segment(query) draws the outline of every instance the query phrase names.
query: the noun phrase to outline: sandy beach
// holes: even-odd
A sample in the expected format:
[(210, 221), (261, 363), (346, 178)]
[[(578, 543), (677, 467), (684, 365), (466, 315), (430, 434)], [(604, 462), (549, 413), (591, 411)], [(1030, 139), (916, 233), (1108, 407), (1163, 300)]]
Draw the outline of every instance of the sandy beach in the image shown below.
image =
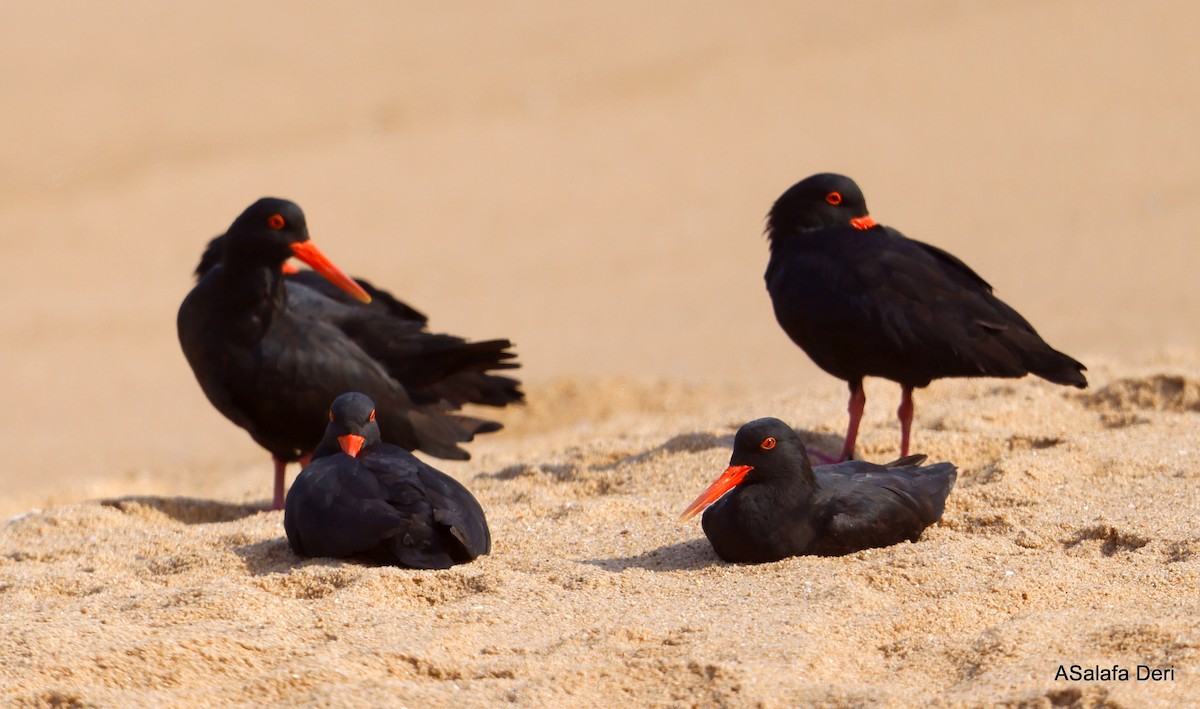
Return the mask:
[[(1200, 290), (1195, 286), (1200, 180), (1197, 8), (1179, 1), (1139, 7), (1115, 2), (859, 5), (526, 2), (491, 8), (367, 2), (346, 9), (312, 3), (23, 3), (0, 10), (0, 60), (7, 68), (0, 119), (0, 234), (8, 267), (1, 282), (0, 406), (0, 703), (15, 706), (355, 705), (360, 706), (1183, 706), (1200, 701)], [(295, 557), (270, 502), (270, 457), (207, 403), (178, 347), (174, 318), (204, 244), (261, 195), (288, 197), (304, 207), (314, 242), (347, 272), (367, 277), (429, 314), (434, 331), (515, 341), (529, 403), (494, 415), (506, 428), (475, 440), (470, 462), (429, 461), (470, 487), (488, 512), (493, 554), (443, 572), (419, 571)], [(975, 268), (1056, 347), (1087, 363), (1090, 387), (1080, 392), (1035, 379), (942, 380), (917, 393), (915, 450), (960, 468), (943, 520), (916, 542), (834, 558), (796, 558), (752, 567), (722, 563), (683, 508), (725, 468), (736, 428), (757, 416), (782, 417), (815, 449), (836, 452), (846, 426), (845, 384), (819, 371), (776, 325), (761, 276), (768, 256), (762, 221), (774, 198), (800, 178), (825, 170), (856, 178), (876, 220), (953, 252)], [(871, 379), (858, 454), (882, 462), (898, 455), (897, 384)]]

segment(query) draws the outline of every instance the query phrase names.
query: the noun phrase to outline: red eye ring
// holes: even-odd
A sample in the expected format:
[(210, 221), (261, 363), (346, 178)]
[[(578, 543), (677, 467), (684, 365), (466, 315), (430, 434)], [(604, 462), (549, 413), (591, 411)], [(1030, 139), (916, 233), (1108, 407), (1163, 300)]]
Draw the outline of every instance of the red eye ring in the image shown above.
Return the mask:
[(373, 421), (372, 422), (376, 420), (376, 411), (373, 409), (370, 414), (369, 419), (369, 421)]
[(286, 224), (286, 220), (279, 214), (272, 214), (267, 219), (267, 224), (269, 228), (277, 230), (282, 229)]
[(332, 422), (334, 421), (334, 416), (332, 411), (331, 409), (328, 413), (329, 421)]
[(768, 437), (763, 440), (760, 446), (763, 450), (769, 450), (773, 449), (776, 445), (777, 441), (774, 437)]
[(835, 191), (829, 193), (825, 196), (825, 200), (830, 204), (835, 206), (840, 205), (843, 200), (842, 193)]

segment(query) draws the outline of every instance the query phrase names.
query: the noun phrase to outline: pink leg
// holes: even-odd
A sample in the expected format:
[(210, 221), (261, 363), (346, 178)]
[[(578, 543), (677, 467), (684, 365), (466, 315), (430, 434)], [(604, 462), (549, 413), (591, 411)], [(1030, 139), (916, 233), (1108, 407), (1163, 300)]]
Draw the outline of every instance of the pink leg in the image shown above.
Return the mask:
[(851, 396), (848, 403), (849, 423), (848, 429), (840, 459), (844, 461), (853, 459), (858, 429), (865, 409), (866, 397), (861, 380), (850, 383)]
[(285, 497), (284, 489), (286, 462), (277, 458), (273, 458), (275, 469), (274, 487), (273, 510), (280, 510), (284, 509)]
[(902, 386), (902, 401), (897, 411), (897, 414), (900, 421), (902, 437), (900, 457), (905, 457), (909, 455), (911, 427), (914, 410), (914, 406), (912, 396), (913, 388), (909, 386)]
[(812, 463), (824, 465), (835, 464), (839, 460), (834, 457), (811, 448), (805, 448), (811, 464)]

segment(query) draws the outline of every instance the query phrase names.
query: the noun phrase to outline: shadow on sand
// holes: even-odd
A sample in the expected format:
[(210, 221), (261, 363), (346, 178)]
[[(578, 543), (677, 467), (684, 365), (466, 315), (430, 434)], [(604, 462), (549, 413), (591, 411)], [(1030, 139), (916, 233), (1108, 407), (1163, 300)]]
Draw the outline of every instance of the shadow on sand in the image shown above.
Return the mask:
[[(655, 447), (643, 452), (629, 455), (593, 469), (600, 471), (612, 470), (628, 464), (636, 464), (650, 461), (661, 455), (685, 452), (698, 452), (714, 448), (724, 448), (732, 451), (735, 435), (732, 433), (719, 436), (705, 432), (693, 432), (675, 436)], [(837, 434), (813, 432), (802, 429), (794, 429), (806, 449), (831, 457), (840, 452), (845, 438)], [(815, 459), (811, 461), (814, 466), (824, 464), (823, 460)]]
[(699, 452), (720, 447), (732, 449), (734, 436), (730, 434), (719, 436), (705, 432), (692, 432), (674, 436), (663, 443), (643, 452), (624, 456), (612, 462), (600, 466), (596, 466), (595, 470), (613, 470), (625, 465), (647, 462), (665, 454)]
[(182, 497), (129, 496), (99, 500), (99, 504), (117, 509), (128, 514), (135, 514), (141, 509), (154, 510), (178, 522), (190, 525), (220, 523), (234, 521), (260, 513), (270, 511), (268, 506), (227, 503), (221, 501)]
[(662, 547), (633, 556), (604, 559), (583, 560), (583, 563), (591, 564), (607, 571), (618, 573), (630, 568), (639, 568), (655, 571), (697, 570), (724, 563), (716, 555), (707, 539), (699, 538)]
[(248, 572), (255, 576), (263, 576), (280, 573), (287, 573), (304, 564), (338, 567), (345, 565), (342, 560), (329, 558), (309, 559), (299, 556), (292, 551), (281, 529), (278, 537), (254, 543), (238, 546), (232, 551), (241, 558)]

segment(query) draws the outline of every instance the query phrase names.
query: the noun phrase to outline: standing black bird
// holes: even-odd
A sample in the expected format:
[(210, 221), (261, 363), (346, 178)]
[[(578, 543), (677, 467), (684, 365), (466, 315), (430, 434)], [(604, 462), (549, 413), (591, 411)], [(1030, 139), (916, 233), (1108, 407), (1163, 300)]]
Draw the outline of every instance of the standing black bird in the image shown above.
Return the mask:
[[(285, 463), (306, 458), (322, 435), (328, 402), (343, 391), (362, 391), (377, 401), (388, 443), (446, 458), (463, 459), (470, 457), (457, 443), (473, 440), (474, 434), (499, 430), (500, 424), (455, 413), (464, 403), (502, 406), (524, 400), (516, 380), (489, 372), (517, 367), (507, 339), (471, 343), (454, 336), (427, 332), (423, 315), (367, 284), (383, 303), (373, 305), (367, 290), (339, 270), (310, 242), (304, 214), (298, 205), (286, 200), (264, 197), (246, 209), (231, 225), (217, 247), (219, 264), (201, 264), (202, 276), (180, 307), (177, 323), (182, 349), (210, 403), (271, 453), (275, 462), (274, 509), (283, 509)], [(283, 266), (294, 255), (317, 270), (285, 276)], [(330, 291), (325, 278), (354, 299)]]
[(907, 540), (916, 542), (926, 527), (941, 519), (946, 499), (956, 479), (957, 468), (949, 462), (920, 467), (926, 456), (910, 456), (886, 465), (852, 461), (812, 469), (803, 445), (790, 426), (775, 418), (761, 418), (745, 424), (737, 431), (729, 468), (684, 511), (682, 520), (705, 510), (701, 524), (716, 553), (725, 561), (751, 563), (774, 561), (796, 555), (839, 556), (863, 549), (888, 546)]
[(857, 432), (866, 402), (861, 380), (868, 375), (894, 380), (902, 385), (902, 401), (897, 413), (901, 423), (901, 456), (908, 455), (913, 411), (912, 390), (944, 377), (1021, 377), (1031, 373), (1058, 384), (1086, 388), (1085, 365), (1049, 346), (1020, 314), (992, 294), (992, 287), (958, 258), (939, 248), (910, 239), (896, 230), (876, 223), (868, 214), (863, 194), (851, 178), (829, 173), (814, 175), (792, 186), (772, 205), (767, 228), (771, 254), (765, 277), (778, 322), (793, 341), (803, 349), (820, 368), (850, 384), (849, 427), (840, 459), (853, 458)]
[(382, 442), (374, 402), (362, 393), (352, 392), (339, 396), (330, 407), (328, 427), (308, 466), (303, 469), (287, 494), (284, 524), (290, 546), (298, 555), (310, 557), (360, 557), (379, 562), (426, 569), (441, 569), (469, 561), (490, 552), (491, 538), (483, 510), (471, 493), (454, 479), (424, 463), (402, 448)]

